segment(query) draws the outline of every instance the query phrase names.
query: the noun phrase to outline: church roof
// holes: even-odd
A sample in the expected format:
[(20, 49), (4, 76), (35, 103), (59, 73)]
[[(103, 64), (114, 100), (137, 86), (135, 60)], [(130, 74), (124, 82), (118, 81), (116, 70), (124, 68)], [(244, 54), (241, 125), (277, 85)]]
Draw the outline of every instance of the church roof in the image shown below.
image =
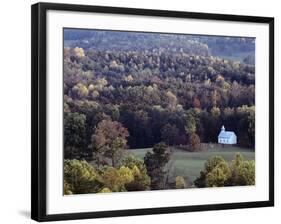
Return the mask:
[(233, 136), (236, 136), (234, 132), (230, 131), (221, 131), (218, 137), (221, 138), (229, 138)]

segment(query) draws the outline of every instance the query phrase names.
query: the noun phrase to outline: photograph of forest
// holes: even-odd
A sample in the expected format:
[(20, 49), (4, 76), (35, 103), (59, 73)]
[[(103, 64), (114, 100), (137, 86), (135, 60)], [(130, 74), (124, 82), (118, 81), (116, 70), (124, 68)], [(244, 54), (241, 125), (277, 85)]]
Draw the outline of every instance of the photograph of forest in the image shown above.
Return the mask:
[(64, 28), (63, 73), (64, 159), (63, 163), (64, 171), (64, 194), (102, 193), (216, 187), (255, 185), (255, 38), (247, 37), (232, 37), (189, 34), (155, 33), (68, 28)]

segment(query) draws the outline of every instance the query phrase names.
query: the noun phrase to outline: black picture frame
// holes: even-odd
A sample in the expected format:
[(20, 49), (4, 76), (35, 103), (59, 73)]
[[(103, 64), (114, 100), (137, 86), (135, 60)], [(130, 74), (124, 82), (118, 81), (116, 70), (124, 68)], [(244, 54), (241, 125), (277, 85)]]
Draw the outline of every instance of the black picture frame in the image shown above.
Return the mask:
[[(31, 19), (32, 33), (32, 40), (31, 57), (32, 61), (31, 70), (32, 75), (31, 92), (32, 97), (31, 114), (32, 139), (31, 172), (32, 176), (31, 189), (31, 218), (38, 221), (47, 221), (94, 218), (125, 216), (154, 214), (186, 212), (212, 210), (248, 208), (274, 206), (274, 18), (266, 17), (261, 17), (202, 13), (141, 9), (95, 6), (67, 4), (43, 3), (32, 4), (32, 15)], [(269, 24), (269, 115), (269, 184), (269, 200), (265, 201), (203, 205), (153, 208), (124, 210), (104, 211), (79, 213), (57, 214), (48, 215), (46, 212), (46, 132), (47, 125), (46, 114), (47, 107), (46, 102), (46, 42), (46, 12), (49, 10), (57, 10), (81, 12), (85, 12), (89, 13), (94, 12), (117, 14), (148, 16), (200, 19), (222, 21), (249, 22)]]

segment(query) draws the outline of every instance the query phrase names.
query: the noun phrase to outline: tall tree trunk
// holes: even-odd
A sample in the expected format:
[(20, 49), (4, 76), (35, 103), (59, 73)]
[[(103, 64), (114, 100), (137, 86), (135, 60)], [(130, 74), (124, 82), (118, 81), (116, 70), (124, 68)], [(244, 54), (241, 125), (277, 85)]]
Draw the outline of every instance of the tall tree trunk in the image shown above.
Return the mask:
[(113, 151), (111, 157), (112, 163), (112, 165), (115, 169), (115, 153)]
[(97, 157), (97, 166), (99, 170), (100, 164), (100, 158), (98, 154)]

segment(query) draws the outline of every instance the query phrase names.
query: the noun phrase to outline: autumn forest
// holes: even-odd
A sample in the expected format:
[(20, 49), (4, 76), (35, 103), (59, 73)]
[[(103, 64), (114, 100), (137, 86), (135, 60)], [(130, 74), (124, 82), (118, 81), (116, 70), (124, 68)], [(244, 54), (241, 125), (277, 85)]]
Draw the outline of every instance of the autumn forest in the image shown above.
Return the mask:
[[(251, 185), (255, 184), (255, 53), (255, 38), (249, 38), (177, 34), (169, 34), (78, 29), (64, 29), (64, 88), (64, 194), (101, 193), (205, 187), (217, 187)], [(236, 134), (237, 144), (218, 144), (218, 137), (222, 126)]]

